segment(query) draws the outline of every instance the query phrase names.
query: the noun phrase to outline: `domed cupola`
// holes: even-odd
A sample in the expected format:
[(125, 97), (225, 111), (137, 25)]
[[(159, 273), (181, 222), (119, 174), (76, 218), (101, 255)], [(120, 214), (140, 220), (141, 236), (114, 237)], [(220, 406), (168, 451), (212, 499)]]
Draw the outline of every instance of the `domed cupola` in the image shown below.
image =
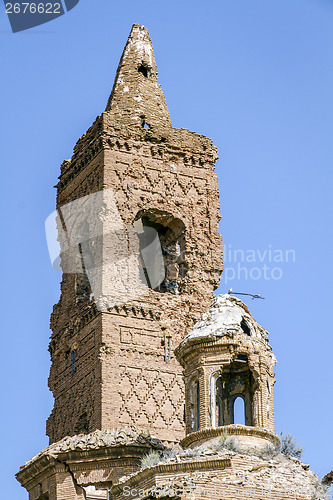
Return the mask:
[[(185, 388), (186, 445), (206, 434), (212, 436), (221, 434), (221, 426), (233, 434), (253, 435), (274, 441), (278, 439), (274, 432), (273, 386), (275, 382), (273, 369), (276, 359), (269, 344), (267, 331), (254, 320), (245, 304), (237, 298), (229, 295), (221, 295), (216, 297), (209, 311), (203, 314), (201, 319), (175, 350), (176, 357), (184, 368)], [(193, 433), (198, 434), (196, 438)]]

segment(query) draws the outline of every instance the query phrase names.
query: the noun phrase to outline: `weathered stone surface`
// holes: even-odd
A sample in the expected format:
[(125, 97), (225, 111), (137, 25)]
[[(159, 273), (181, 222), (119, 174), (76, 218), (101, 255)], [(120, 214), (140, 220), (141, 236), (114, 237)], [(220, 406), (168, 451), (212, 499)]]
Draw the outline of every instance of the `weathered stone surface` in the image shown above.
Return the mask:
[[(165, 450), (160, 440), (152, 436), (146, 431), (133, 426), (103, 431), (96, 431), (90, 434), (83, 434), (65, 438), (60, 441), (49, 446), (22, 466), (17, 474), (17, 478), (28, 490), (32, 500), (41, 496), (41, 491), (52, 499), (65, 499), (71, 500), (75, 498), (94, 498), (95, 491), (88, 497), (83, 489), (87, 486), (96, 486), (105, 490), (112, 484), (118, 481), (121, 476), (132, 473), (140, 468), (140, 461), (144, 455), (155, 450)], [(69, 493), (52, 493), (52, 480), (58, 490), (61, 485), (66, 484), (66, 489)], [(72, 495), (75, 490), (78, 497)]]
[(250, 313), (247, 306), (239, 299), (233, 296), (227, 294), (225, 295), (220, 295), (214, 299), (213, 303), (209, 310), (203, 314), (201, 320), (196, 323), (184, 340), (180, 343), (180, 347), (195, 339), (202, 341), (207, 337), (217, 337), (224, 336), (231, 337), (238, 334), (244, 335), (244, 330), (241, 323), (244, 321), (249, 329), (251, 337), (268, 341), (267, 331), (256, 322)]
[[(217, 152), (210, 139), (187, 130), (172, 128), (163, 93), (157, 82), (157, 73), (151, 41), (147, 29), (134, 25), (120, 63), (112, 93), (106, 109), (76, 145), (72, 159), (63, 163), (57, 189), (57, 207), (103, 189), (112, 189), (120, 216), (125, 228), (131, 228), (134, 222), (143, 218), (159, 229), (166, 275), (162, 291), (148, 289), (146, 295), (121, 305), (98, 311), (83, 275), (63, 274), (60, 302), (55, 306), (51, 319), (52, 334), (50, 346), (52, 364), (48, 383), (55, 399), (54, 409), (47, 423), (47, 433), (52, 443), (68, 435), (136, 424), (151, 431), (165, 442), (175, 442), (184, 436), (184, 389), (181, 369), (173, 354), (174, 349), (208, 306), (219, 283), (222, 267), (222, 241), (218, 232), (219, 212), (218, 182), (214, 169)], [(74, 350), (77, 356), (75, 373), (71, 373), (71, 354)], [(108, 283), (114, 278), (106, 272), (102, 279)]]
[(277, 454), (271, 459), (260, 458), (254, 454), (247, 454), (223, 450), (202, 450), (198, 449), (195, 457), (189, 457), (186, 451), (152, 466), (120, 479), (118, 484), (111, 488), (111, 496), (116, 500), (121, 500), (127, 498), (134, 498), (139, 491), (141, 499), (164, 498), (183, 499), (188, 498), (199, 500), (206, 498), (212, 500), (218, 498), (232, 498), (237, 499), (249, 498), (259, 500), (266, 498), (274, 500), (289, 500), (293, 498), (298, 500), (325, 499), (325, 492), (321, 487), (316, 476), (298, 460), (290, 458)]
[(141, 128), (144, 121), (152, 129), (157, 128), (161, 133), (165, 128), (165, 133), (168, 133), (171, 126), (171, 122), (167, 106), (163, 92), (160, 87), (157, 80), (157, 69), (151, 40), (147, 29), (139, 25), (134, 25), (121, 58), (112, 92), (107, 105), (106, 110), (110, 118), (114, 119), (115, 123), (120, 123), (127, 127), (133, 126)]
[(135, 426), (103, 431), (95, 431), (90, 434), (82, 434), (64, 438), (58, 442), (49, 446), (37, 455), (28, 461), (22, 468), (30, 464), (38, 459), (42, 456), (49, 455), (54, 457), (62, 452), (66, 452), (78, 450), (83, 450), (100, 449), (100, 447), (126, 445), (147, 445), (150, 447), (158, 449), (163, 449), (164, 447), (160, 440), (150, 435), (147, 431), (139, 429)]

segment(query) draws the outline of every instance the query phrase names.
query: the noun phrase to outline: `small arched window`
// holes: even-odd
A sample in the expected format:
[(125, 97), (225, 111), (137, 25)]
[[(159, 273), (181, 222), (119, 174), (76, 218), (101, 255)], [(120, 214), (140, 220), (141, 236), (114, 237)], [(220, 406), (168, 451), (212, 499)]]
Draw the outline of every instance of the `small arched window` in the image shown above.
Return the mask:
[(241, 327), (243, 331), (246, 335), (251, 336), (251, 330), (249, 325), (247, 321), (243, 318), (241, 322)]
[(233, 417), (233, 423), (236, 424), (240, 424), (245, 425), (245, 405), (243, 397), (239, 396), (237, 396), (234, 400), (233, 405), (233, 409), (232, 413)]

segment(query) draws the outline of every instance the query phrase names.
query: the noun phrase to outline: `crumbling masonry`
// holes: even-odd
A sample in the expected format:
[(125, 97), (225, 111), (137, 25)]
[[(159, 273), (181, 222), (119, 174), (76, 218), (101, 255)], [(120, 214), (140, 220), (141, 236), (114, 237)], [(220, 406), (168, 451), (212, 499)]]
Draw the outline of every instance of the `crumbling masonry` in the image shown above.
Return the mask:
[[(163, 93), (157, 81), (157, 70), (151, 41), (146, 27), (134, 25), (123, 53), (106, 109), (77, 143), (71, 160), (63, 162), (57, 188), (57, 210), (86, 196), (112, 189), (116, 205), (125, 228), (139, 225), (151, 228), (158, 234), (163, 258), (164, 278), (157, 286), (148, 286), (145, 294), (120, 304), (98, 307), (98, 297), (93, 295), (87, 272), (63, 273), (60, 299), (51, 316), (52, 335), (50, 343), (51, 365), (49, 386), (54, 396), (54, 408), (46, 424), (51, 445), (20, 468), (17, 478), (29, 493), (29, 500), (57, 500), (145, 498), (203, 498), (200, 488), (207, 490), (204, 498), (311, 499), (316, 483), (316, 477), (298, 460), (283, 458), (274, 451), (280, 440), (274, 433), (273, 387), (275, 358), (268, 342), (268, 334), (253, 318), (243, 302), (228, 295), (214, 298), (222, 270), (222, 239), (217, 230), (220, 218), (218, 184), (214, 168), (218, 153), (210, 139), (184, 129), (173, 129)], [(245, 425), (236, 425), (234, 408), (236, 400), (244, 401)], [(148, 467), (142, 469), (142, 456), (152, 457)], [(103, 253), (109, 252), (106, 238), (102, 240)], [(232, 436), (233, 446), (226, 447), (224, 442)], [(113, 277), (103, 273), (103, 284)]]

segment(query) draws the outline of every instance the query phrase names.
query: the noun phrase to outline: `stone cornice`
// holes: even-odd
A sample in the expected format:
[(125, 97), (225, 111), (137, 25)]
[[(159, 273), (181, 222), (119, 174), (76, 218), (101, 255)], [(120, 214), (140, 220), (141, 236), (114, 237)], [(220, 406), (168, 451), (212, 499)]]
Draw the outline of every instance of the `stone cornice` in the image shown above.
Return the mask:
[(190, 434), (185, 437), (180, 443), (183, 448), (186, 448), (197, 441), (208, 440), (218, 437), (224, 432), (231, 436), (233, 435), (244, 436), (253, 436), (268, 440), (274, 444), (274, 445), (278, 445), (280, 442), (280, 438), (274, 433), (266, 429), (258, 427), (253, 427), (234, 424), (229, 425), (215, 428), (208, 428), (197, 431)]
[(30, 490), (32, 486), (41, 482), (43, 478), (47, 477), (57, 472), (65, 471), (68, 466), (73, 473), (81, 471), (94, 470), (117, 466), (125, 460), (129, 458), (133, 465), (133, 458), (138, 464), (144, 453), (148, 453), (153, 448), (147, 444), (134, 444), (132, 445), (127, 445), (111, 446), (87, 450), (73, 450), (53, 455), (49, 454), (40, 455), (22, 467), (16, 475), (17, 480), (21, 483), (22, 486)]
[(60, 472), (65, 470), (65, 465), (60, 462), (54, 457), (50, 455), (42, 455), (39, 459), (33, 462), (28, 464), (30, 465), (22, 466), (15, 476), (22, 486), (26, 488), (29, 491), (34, 484), (38, 484), (40, 478), (45, 477), (55, 472)]
[(256, 347), (262, 352), (269, 354), (272, 352), (271, 346), (266, 342), (260, 339), (250, 339), (248, 336), (246, 339), (242, 339), (240, 334), (230, 337), (216, 335), (208, 337), (188, 339), (186, 343), (183, 342), (176, 347), (175, 351), (175, 355), (178, 361), (184, 366), (185, 359), (189, 357), (195, 357), (202, 354), (214, 353), (224, 348), (232, 347), (236, 350), (246, 352), (251, 354), (251, 350)]
[[(153, 157), (168, 159), (180, 155), (188, 166), (195, 166), (203, 168), (213, 167), (218, 157), (216, 148), (212, 143), (211, 139), (186, 129), (171, 128), (166, 137), (162, 137), (157, 131), (135, 129), (130, 131), (128, 127), (117, 126), (109, 120), (108, 113), (104, 113), (97, 117), (94, 123), (81, 138), (77, 141), (72, 158), (63, 162), (61, 168), (61, 174), (57, 185), (58, 193), (63, 189), (105, 148), (121, 152), (137, 154), (139, 148), (144, 145), (149, 146), (145, 155), (142, 151), (141, 156)], [(180, 137), (182, 146), (178, 146)]]
[(160, 441), (152, 436), (148, 433), (133, 426), (110, 430), (102, 431), (96, 431), (90, 434), (67, 437), (58, 442), (51, 445), (45, 449), (22, 466), (17, 474), (17, 479), (24, 485), (38, 474), (42, 474), (44, 469), (56, 463), (81, 462), (82, 466), (86, 462), (90, 462), (93, 460), (112, 460), (120, 458), (125, 458), (131, 455), (139, 456), (141, 448), (142, 454), (152, 449), (163, 449), (164, 447)]
[(232, 463), (230, 458), (214, 458), (216, 459), (198, 460), (186, 461), (173, 463), (161, 464), (144, 469), (136, 473), (126, 480), (113, 486), (110, 491), (112, 495), (116, 495), (120, 494), (125, 486), (133, 487), (137, 484), (141, 484), (145, 480), (149, 479), (157, 475), (162, 474), (196, 471), (209, 470), (219, 470), (231, 467)]

